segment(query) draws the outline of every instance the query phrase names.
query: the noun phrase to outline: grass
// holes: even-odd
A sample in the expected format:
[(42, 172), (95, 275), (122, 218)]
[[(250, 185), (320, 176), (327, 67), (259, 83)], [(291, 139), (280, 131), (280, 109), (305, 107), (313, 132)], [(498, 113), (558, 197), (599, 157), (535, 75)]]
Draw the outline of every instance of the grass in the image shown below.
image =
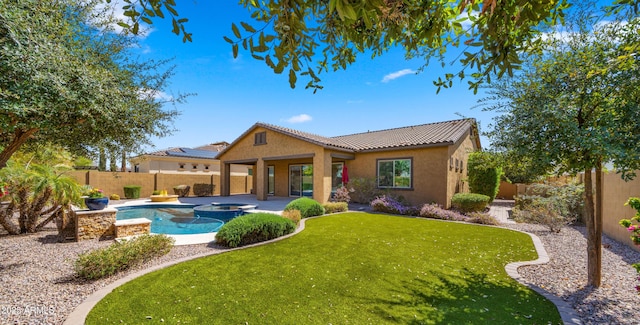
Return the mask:
[(503, 229), (465, 224), (374, 214), (346, 213), (308, 220), (304, 231), (288, 239), (262, 246), (207, 257), (183, 263), (145, 275), (116, 289), (96, 305), (87, 318), (87, 324), (129, 323), (208, 324), (468, 324), (488, 323), (561, 324), (560, 316), (552, 303), (508, 277), (503, 267), (509, 262), (535, 259), (537, 255), (530, 239), (526, 234)]

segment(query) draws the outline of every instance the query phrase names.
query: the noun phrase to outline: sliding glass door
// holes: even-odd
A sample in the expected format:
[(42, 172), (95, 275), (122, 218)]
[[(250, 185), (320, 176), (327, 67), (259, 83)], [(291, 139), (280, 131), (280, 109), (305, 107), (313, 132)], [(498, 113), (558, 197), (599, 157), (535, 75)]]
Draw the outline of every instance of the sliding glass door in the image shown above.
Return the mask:
[(306, 196), (311, 198), (313, 195), (313, 165), (289, 165), (289, 196), (298, 197)]

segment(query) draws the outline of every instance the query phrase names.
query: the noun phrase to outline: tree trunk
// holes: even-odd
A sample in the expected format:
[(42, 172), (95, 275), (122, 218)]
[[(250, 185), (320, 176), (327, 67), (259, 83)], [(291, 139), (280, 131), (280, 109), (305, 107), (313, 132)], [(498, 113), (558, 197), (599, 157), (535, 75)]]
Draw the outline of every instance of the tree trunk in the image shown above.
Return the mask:
[(125, 150), (123, 150), (121, 156), (121, 172), (126, 172), (126, 160), (127, 154)]
[(117, 172), (117, 153), (115, 149), (112, 149), (110, 152), (110, 157), (109, 170), (112, 172)]
[(12, 235), (16, 235), (20, 233), (19, 227), (15, 225), (11, 219), (13, 218), (15, 207), (13, 202), (4, 208), (5, 209), (0, 208), (0, 225), (6, 230), (8, 234)]
[[(594, 207), (592, 168), (585, 168), (585, 180), (584, 184), (585, 188), (585, 219), (587, 234), (587, 253), (588, 285), (594, 287), (599, 287), (601, 283), (601, 249), (602, 215), (601, 211), (602, 207), (601, 200), (602, 191), (601, 184), (601, 164), (596, 169), (596, 195), (598, 202), (598, 207)], [(600, 211), (599, 213), (595, 211)]]
[(19, 129), (14, 132), (13, 137), (9, 143), (0, 152), (0, 169), (4, 168), (11, 157), (35, 132), (39, 129), (31, 129), (26, 131)]
[(100, 171), (105, 171), (106, 169), (106, 154), (104, 148), (100, 147), (102, 148), (99, 148), (99, 159), (98, 166)]

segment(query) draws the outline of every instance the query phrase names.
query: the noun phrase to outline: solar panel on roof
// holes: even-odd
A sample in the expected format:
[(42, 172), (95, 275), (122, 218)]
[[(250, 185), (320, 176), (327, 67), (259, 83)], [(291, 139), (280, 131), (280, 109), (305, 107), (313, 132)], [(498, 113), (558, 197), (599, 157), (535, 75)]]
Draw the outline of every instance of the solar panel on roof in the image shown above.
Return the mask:
[(167, 154), (171, 156), (184, 157), (210, 158), (215, 158), (215, 157), (218, 153), (217, 151), (201, 150), (186, 148), (180, 148), (181, 151), (167, 151)]

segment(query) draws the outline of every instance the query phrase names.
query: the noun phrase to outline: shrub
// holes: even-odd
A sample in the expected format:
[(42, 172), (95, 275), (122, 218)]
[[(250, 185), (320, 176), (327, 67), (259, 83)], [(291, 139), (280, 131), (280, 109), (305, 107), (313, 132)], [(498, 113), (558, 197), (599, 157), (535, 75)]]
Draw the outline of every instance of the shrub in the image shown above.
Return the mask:
[(513, 210), (514, 219), (518, 222), (524, 222), (547, 225), (552, 232), (559, 232), (563, 225), (570, 224), (582, 218), (584, 214), (584, 186), (581, 184), (566, 184), (562, 185), (540, 184), (535, 184), (527, 189), (527, 195), (520, 195), (515, 198), (515, 206)]
[(488, 225), (499, 225), (499, 222), (492, 216), (488, 214), (484, 213), (477, 212), (473, 212), (468, 215), (469, 219), (467, 221), (471, 223), (483, 224)]
[(569, 217), (561, 216), (557, 200), (550, 198), (543, 198), (539, 197), (532, 200), (532, 202), (525, 206), (525, 209), (514, 207), (513, 212), (514, 220), (517, 222), (521, 222), (546, 225), (550, 231), (558, 233), (564, 225), (572, 223), (574, 220)]
[(133, 185), (127, 185), (125, 186), (124, 187), (124, 194), (126, 198), (131, 199), (138, 199), (140, 196), (141, 186)]
[(200, 183), (195, 183), (193, 187), (193, 191), (194, 195), (199, 196), (212, 196), (214, 191), (214, 184)]
[(351, 199), (349, 193), (355, 191), (353, 188), (349, 189), (345, 186), (342, 186), (338, 188), (337, 187), (336, 191), (332, 197), (332, 201), (337, 202), (342, 202), (349, 203)]
[(94, 250), (80, 255), (74, 264), (75, 271), (80, 277), (91, 280), (97, 279), (117, 273), (139, 264), (144, 263), (156, 257), (162, 256), (168, 253), (171, 249), (174, 242), (173, 238), (163, 235), (143, 235), (130, 240), (117, 242), (105, 248)]
[(304, 197), (296, 199), (287, 204), (284, 210), (299, 210), (301, 214), (302, 218), (305, 218), (322, 215), (325, 213), (323, 206), (318, 202), (310, 198)]
[(439, 219), (445, 220), (460, 221), (467, 221), (468, 217), (456, 211), (448, 210), (444, 209), (436, 204), (426, 204), (420, 209), (419, 216), (421, 217)]
[(153, 192), (152, 190), (152, 195), (161, 195), (161, 191), (159, 190), (154, 190)]
[(376, 180), (371, 178), (354, 178), (349, 181), (348, 186), (353, 190), (351, 196), (351, 202), (357, 203), (368, 204), (378, 197), (384, 194), (380, 189), (378, 189)]
[(373, 200), (370, 204), (373, 210), (374, 211), (395, 214), (417, 216), (419, 215), (419, 208), (412, 206), (406, 206), (400, 202), (400, 199), (396, 199), (388, 195), (384, 195)]
[(120, 200), (120, 196), (117, 194), (111, 194), (109, 198), (111, 200)]
[(488, 203), (492, 202), (498, 193), (502, 171), (501, 167), (499, 167), (495, 156), (487, 152), (474, 152), (469, 155), (469, 159), (467, 164), (468, 170), (468, 180), (470, 189), (472, 193), (482, 194), (489, 197)]
[(475, 212), (479, 212), (484, 210), (489, 203), (490, 199), (488, 196), (480, 194), (470, 193), (455, 193), (452, 198), (452, 206), (457, 210), (463, 213)]
[(299, 210), (294, 210), (283, 211), (281, 216), (292, 221), (297, 225), (298, 225), (300, 220), (301, 220), (301, 214)]
[(233, 219), (222, 226), (216, 235), (216, 242), (222, 246), (231, 247), (236, 247), (264, 241), (276, 238), (294, 232), (296, 227), (294, 221), (282, 217), (278, 215), (267, 213), (251, 213)]
[(188, 196), (189, 192), (191, 187), (188, 185), (180, 185), (173, 187), (174, 194), (179, 196), (180, 197), (184, 197)]
[(327, 214), (339, 212), (343, 212), (348, 211), (348, 206), (347, 202), (330, 202), (323, 205), (324, 209)]

